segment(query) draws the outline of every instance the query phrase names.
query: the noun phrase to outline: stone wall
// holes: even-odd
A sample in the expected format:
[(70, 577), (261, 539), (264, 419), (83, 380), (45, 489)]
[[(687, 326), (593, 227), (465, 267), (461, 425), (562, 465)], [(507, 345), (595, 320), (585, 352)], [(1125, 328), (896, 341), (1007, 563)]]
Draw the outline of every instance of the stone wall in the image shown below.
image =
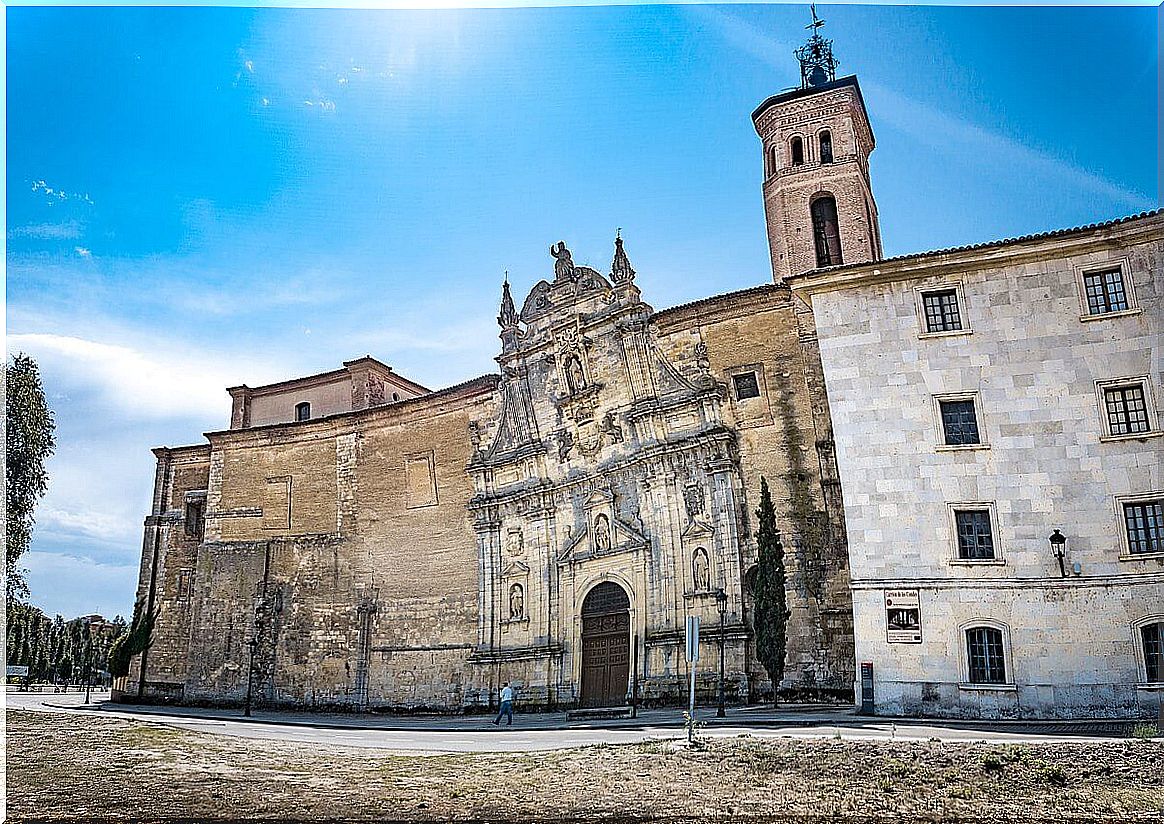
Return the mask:
[[(1137, 623), (1164, 614), (1164, 555), (1130, 556), (1122, 523), (1121, 496), (1164, 494), (1158, 403), (1164, 392), (1161, 358), (1164, 216), (1155, 215), (963, 252), (937, 253), (808, 276), (792, 287), (812, 296), (842, 473), (853, 579), (858, 661), (873, 662), (878, 712), (1003, 716), (1154, 715), (1161, 694), (1145, 680)], [(1153, 427), (1141, 436), (1105, 437), (1101, 382), (1122, 377), (1144, 379)], [(975, 623), (997, 626), (1006, 638), (1007, 683), (993, 689), (967, 685), (964, 629)], [(959, 505), (989, 508), (997, 558), (987, 562), (966, 562), (957, 556), (952, 510)], [(1120, 266), (1134, 303), (1129, 311), (1090, 318), (1082, 291), (1082, 272)], [(982, 443), (953, 449), (944, 443), (936, 399), (949, 393), (974, 399)], [(927, 335), (918, 311), (921, 290), (956, 287), (965, 328), (953, 333)], [(917, 643), (888, 643), (885, 597), (893, 589), (919, 592), (922, 639)], [(1067, 536), (1064, 578), (1047, 541), (1054, 528)]]

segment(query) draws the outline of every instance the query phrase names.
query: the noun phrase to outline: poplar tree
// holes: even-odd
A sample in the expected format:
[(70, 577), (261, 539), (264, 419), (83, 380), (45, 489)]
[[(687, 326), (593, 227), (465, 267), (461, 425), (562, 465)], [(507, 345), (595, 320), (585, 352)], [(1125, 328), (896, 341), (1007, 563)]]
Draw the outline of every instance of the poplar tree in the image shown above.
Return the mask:
[(761, 478), (760, 506), (756, 513), (758, 524), (757, 540), (758, 552), (758, 565), (755, 587), (755, 624), (757, 653), (772, 682), (774, 703), (778, 703), (778, 688), (784, 676), (787, 632), (787, 621), (791, 614), (787, 607), (785, 581), (784, 551), (777, 528), (775, 511), (766, 479)]
[(45, 462), (55, 449), (53, 415), (47, 404), (37, 365), (30, 357), (18, 353), (10, 363), (6, 363), (6, 451), (5, 455), (6, 505), (6, 567), (8, 600), (28, 595), (28, 588), (16, 563), (31, 543), (35, 506), (47, 490), (48, 482)]

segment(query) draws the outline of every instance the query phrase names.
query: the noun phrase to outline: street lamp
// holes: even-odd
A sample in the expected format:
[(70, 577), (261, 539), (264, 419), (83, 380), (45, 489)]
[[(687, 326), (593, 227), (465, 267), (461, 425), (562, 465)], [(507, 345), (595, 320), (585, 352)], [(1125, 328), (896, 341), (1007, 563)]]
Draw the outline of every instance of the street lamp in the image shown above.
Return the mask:
[(718, 588), (715, 593), (720, 618), (719, 663), (719, 683), (717, 717), (721, 718), (725, 717), (725, 694), (724, 690), (725, 678), (725, 656), (726, 634), (725, 619), (727, 608), (728, 597), (724, 589)]
[(250, 652), (250, 656), (248, 668), (248, 679), (244, 710), (244, 717), (251, 717), (252, 688), (254, 668), (254, 661), (258, 643), (257, 637), (252, 637), (248, 642)]
[(82, 620), (86, 636), (86, 651), (85, 684), (86, 689), (85, 700), (85, 704), (90, 704), (90, 698), (91, 675), (92, 661), (92, 622), (90, 618), (86, 618)]
[(1062, 535), (1059, 529), (1056, 528), (1048, 538), (1051, 548), (1053, 554), (1057, 560), (1062, 577), (1066, 577), (1065, 560), (1065, 545), (1067, 540), (1066, 536)]

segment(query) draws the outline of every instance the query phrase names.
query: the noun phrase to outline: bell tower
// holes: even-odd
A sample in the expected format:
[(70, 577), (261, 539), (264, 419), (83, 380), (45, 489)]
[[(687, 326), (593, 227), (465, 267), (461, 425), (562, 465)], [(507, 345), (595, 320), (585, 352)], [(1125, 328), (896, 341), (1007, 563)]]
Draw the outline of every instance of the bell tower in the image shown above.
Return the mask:
[(823, 23), (813, 10), (812, 34), (806, 44), (795, 52), (801, 67), (801, 86), (767, 98), (751, 115), (762, 146), (764, 175), (763, 194), (774, 282), (781, 283), (787, 277), (820, 267), (879, 260), (882, 253), (878, 214), (870, 183), (869, 156), (876, 146), (856, 76), (836, 77), (837, 61), (833, 55), (831, 42), (818, 32)]

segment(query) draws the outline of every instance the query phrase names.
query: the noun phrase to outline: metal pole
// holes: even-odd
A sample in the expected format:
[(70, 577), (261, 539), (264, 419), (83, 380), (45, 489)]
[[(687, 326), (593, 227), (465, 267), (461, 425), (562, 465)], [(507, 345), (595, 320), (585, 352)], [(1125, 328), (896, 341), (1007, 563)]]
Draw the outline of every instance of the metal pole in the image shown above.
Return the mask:
[(255, 651), (257, 644), (254, 638), (249, 642), (250, 652), (250, 656), (249, 660), (247, 688), (245, 700), (244, 713), (244, 717), (251, 717), (251, 712), (252, 690)]
[(720, 658), (719, 687), (717, 717), (721, 718), (725, 717), (725, 657), (726, 635), (725, 623), (726, 609), (721, 606), (720, 615), (720, 642), (719, 646)]
[(690, 680), (689, 720), (688, 727), (688, 741), (693, 743), (695, 720), (695, 699), (696, 667), (697, 661), (691, 661)]
[(637, 646), (637, 634), (632, 636), (632, 672), (631, 695), (631, 718), (637, 718), (637, 655), (638, 651)]
[(85, 673), (86, 691), (85, 704), (90, 703), (91, 670), (92, 668), (92, 632), (90, 622), (86, 622), (85, 626), (87, 639), (86, 650), (86, 669)]

